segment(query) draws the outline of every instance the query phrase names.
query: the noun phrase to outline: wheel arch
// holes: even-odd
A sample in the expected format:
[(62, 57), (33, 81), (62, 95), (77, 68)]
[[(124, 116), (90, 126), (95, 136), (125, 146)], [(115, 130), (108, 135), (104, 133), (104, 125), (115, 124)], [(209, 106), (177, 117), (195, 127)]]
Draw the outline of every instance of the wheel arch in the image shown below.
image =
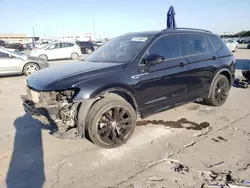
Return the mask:
[(138, 112), (139, 109), (137, 101), (133, 93), (130, 89), (125, 86), (121, 85), (116, 85), (118, 86), (107, 86), (99, 89), (93, 92), (90, 96), (90, 98), (94, 98), (105, 97), (106, 94), (111, 93), (118, 95), (123, 98), (132, 105), (137, 112)]
[(233, 83), (232, 73), (228, 70), (230, 69), (224, 68), (223, 68), (218, 71), (217, 72), (214, 77), (211, 84), (209, 92), (208, 99), (211, 95), (212, 89), (212, 87), (216, 79), (220, 74), (226, 76), (228, 80), (230, 85), (234, 84)]
[[(110, 88), (101, 89), (97, 90), (90, 95), (89, 98), (89, 99), (82, 101), (80, 105), (79, 106), (78, 114), (80, 114), (81, 118), (79, 118), (79, 115), (76, 116), (78, 116), (77, 120), (78, 119), (77, 125), (78, 133), (84, 137), (85, 137), (86, 133), (86, 118), (90, 109), (97, 101), (109, 96), (108, 94), (113, 94), (117, 95), (121, 97), (129, 103), (135, 109), (136, 113), (139, 113), (139, 109), (137, 101), (132, 92), (127, 89), (123, 87), (108, 87)], [(81, 106), (84, 106), (84, 108), (81, 108)]]

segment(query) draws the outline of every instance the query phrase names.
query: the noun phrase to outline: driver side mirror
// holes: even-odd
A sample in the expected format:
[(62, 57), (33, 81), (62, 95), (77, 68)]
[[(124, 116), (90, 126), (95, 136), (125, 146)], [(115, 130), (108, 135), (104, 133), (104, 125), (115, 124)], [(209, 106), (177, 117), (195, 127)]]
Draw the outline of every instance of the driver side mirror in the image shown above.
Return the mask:
[(148, 65), (154, 65), (162, 63), (165, 59), (165, 57), (158, 54), (151, 54), (149, 55), (145, 58), (147, 66)]

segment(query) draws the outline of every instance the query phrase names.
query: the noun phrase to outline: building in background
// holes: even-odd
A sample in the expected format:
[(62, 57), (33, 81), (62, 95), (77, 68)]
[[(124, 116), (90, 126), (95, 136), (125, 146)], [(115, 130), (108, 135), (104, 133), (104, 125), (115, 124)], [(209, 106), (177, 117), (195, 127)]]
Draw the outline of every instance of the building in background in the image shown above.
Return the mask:
[(0, 34), (0, 39), (1, 41), (5, 41), (7, 43), (28, 43), (32, 42), (32, 38), (34, 38), (35, 41), (39, 40), (39, 37), (30, 37), (25, 34)]
[(29, 40), (26, 35), (27, 34), (0, 34), (0, 40), (3, 40), (9, 43), (13, 43), (22, 42)]

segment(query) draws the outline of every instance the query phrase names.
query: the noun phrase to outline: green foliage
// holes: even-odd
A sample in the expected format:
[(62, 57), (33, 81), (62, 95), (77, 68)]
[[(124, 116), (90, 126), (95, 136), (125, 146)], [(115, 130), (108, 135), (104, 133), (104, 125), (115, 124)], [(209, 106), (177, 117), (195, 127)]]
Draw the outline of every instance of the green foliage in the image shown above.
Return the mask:
[(236, 37), (250, 37), (250, 30), (246, 31), (242, 31), (237, 33), (238, 34), (232, 35), (221, 35), (222, 38)]

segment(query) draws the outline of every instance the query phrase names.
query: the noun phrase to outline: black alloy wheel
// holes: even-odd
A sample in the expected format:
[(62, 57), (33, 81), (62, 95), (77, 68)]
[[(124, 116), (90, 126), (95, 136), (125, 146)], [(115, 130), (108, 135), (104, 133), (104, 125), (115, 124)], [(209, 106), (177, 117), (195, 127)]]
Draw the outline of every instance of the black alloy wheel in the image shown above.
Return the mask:
[(128, 103), (124, 100), (117, 98), (104, 98), (94, 104), (92, 108), (90, 109), (89, 114), (87, 118), (87, 132), (90, 139), (96, 144), (101, 147), (106, 148), (112, 148), (117, 147), (125, 143), (132, 135), (136, 126), (136, 113), (133, 107)]
[(224, 103), (227, 98), (229, 90), (229, 85), (227, 79), (226, 79), (222, 78), (224, 79), (219, 79), (216, 85), (215, 90), (215, 99), (218, 104)]
[(223, 105), (226, 101), (229, 93), (230, 88), (230, 84), (228, 78), (225, 76), (221, 74), (215, 79), (213, 86), (212, 84), (211, 89), (211, 93), (208, 99), (205, 99), (204, 102), (209, 105), (215, 106), (219, 106)]
[(131, 115), (127, 109), (123, 107), (120, 107), (116, 106), (106, 110), (99, 119), (98, 124), (98, 132), (97, 130), (98, 135), (103, 142), (109, 144), (116, 144), (123, 141), (127, 136), (132, 127), (132, 120)]

